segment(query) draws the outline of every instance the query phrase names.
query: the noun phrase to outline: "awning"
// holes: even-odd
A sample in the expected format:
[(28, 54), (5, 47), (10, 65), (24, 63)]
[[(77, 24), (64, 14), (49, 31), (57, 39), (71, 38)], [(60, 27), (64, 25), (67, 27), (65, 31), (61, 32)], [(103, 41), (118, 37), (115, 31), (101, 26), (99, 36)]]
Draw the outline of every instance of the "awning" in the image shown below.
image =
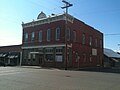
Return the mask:
[(7, 54), (4, 53), (0, 53), (0, 57), (6, 57)]
[(13, 59), (14, 58), (18, 58), (18, 55), (9, 55), (8, 58)]
[(30, 52), (30, 54), (39, 54), (41, 52)]

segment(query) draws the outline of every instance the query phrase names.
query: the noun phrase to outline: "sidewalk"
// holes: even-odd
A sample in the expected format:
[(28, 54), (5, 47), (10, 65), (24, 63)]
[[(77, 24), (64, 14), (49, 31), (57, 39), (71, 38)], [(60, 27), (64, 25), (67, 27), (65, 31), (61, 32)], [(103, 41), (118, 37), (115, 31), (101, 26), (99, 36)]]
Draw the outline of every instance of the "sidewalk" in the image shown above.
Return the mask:
[[(112, 73), (120, 73), (120, 68), (112, 68), (98, 67), (86, 67), (84, 68), (78, 68), (80, 69), (76, 68), (68, 68), (67, 70), (70, 71), (86, 71), (95, 72), (99, 72)], [(25, 68), (38, 69), (43, 69), (56, 70), (65, 70), (64, 68), (58, 68), (48, 67), (34, 66), (18, 66), (16, 67)]]
[(78, 70), (83, 71), (88, 71), (95, 72), (99, 72), (112, 73), (120, 73), (120, 68), (112, 68), (100, 67), (89, 67), (85, 68), (81, 68)]
[(44, 69), (55, 70), (55, 69), (59, 70), (61, 69), (51, 67), (47, 67), (35, 66), (16, 66), (21, 68), (25, 68), (38, 69)]

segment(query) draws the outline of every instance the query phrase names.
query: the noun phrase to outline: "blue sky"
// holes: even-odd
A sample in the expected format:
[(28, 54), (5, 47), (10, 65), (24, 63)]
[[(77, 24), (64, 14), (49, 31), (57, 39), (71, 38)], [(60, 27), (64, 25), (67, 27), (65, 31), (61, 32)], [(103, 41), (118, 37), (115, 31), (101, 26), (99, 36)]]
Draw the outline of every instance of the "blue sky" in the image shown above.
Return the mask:
[[(65, 6), (64, 5), (62, 2), (62, 0), (0, 0), (0, 46), (11, 45), (17, 44), (21, 44), (22, 42), (22, 28), (21, 24), (23, 20), (23, 22), (28, 22), (33, 20), (34, 19), (36, 20), (37, 17), (40, 12), (42, 11), (49, 15), (52, 13), (56, 14), (61, 13), (65, 10), (61, 9), (61, 6)], [(69, 8), (69, 14), (70, 14), (86, 23), (87, 24), (104, 33), (104, 46), (105, 48), (109, 48), (114, 50), (118, 50), (119, 48), (118, 44), (120, 43), (120, 5), (120, 0), (66, 0), (73, 4), (73, 6)], [(111, 34), (115, 34), (116, 35), (111, 35)]]

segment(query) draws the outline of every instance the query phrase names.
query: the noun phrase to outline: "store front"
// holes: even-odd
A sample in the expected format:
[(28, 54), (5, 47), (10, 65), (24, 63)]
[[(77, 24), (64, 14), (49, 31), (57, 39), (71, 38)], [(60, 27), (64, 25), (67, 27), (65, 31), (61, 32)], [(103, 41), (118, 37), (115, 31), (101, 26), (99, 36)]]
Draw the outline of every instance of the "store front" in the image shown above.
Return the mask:
[[(65, 47), (61, 46), (62, 47), (58, 46), (60, 47), (48, 47), (34, 48), (23, 48), (23, 59), (22, 64), (25, 65), (35, 65), (40, 66), (55, 67), (64, 67), (65, 65), (65, 58), (64, 60), (65, 54)], [(72, 65), (72, 59), (70, 58), (72, 55), (71, 50), (69, 50), (69, 53), (67, 54), (71, 54), (71, 55), (68, 55), (68, 56), (69, 61), (68, 59), (68, 64), (69, 66), (71, 62)]]

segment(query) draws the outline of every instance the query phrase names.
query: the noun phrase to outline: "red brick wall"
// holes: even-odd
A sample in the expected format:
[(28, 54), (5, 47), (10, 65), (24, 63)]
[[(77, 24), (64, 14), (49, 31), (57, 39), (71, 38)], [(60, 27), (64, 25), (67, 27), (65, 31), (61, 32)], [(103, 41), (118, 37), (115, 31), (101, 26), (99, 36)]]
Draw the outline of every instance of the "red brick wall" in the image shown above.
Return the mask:
[[(87, 25), (84, 23), (76, 19), (75, 19), (74, 23), (69, 23), (69, 25), (68, 25), (71, 29), (72, 30), (76, 31), (76, 38), (77, 36), (76, 42), (71, 42), (73, 43), (72, 47), (73, 45), (72, 49), (73, 57), (72, 55), (73, 59), (72, 57), (73, 62), (73, 66), (76, 67), (78, 66), (78, 62), (76, 62), (75, 52), (77, 52), (79, 54), (80, 58), (79, 65), (80, 67), (85, 66), (96, 66), (98, 64), (102, 64), (101, 61), (102, 63), (103, 52), (103, 48), (104, 47), (100, 48), (100, 40), (103, 40), (103, 34), (100, 32), (96, 30), (88, 25)], [(90, 62), (90, 54), (92, 54), (92, 48), (97, 49), (97, 56), (92, 56), (92, 62)], [(82, 45), (82, 36), (83, 32), (85, 35), (85, 45)], [(90, 40), (90, 36), (92, 36), (92, 46), (89, 45)], [(86, 55), (86, 62), (84, 62), (83, 57), (84, 52)], [(97, 48), (95, 45), (95, 40), (97, 37)], [(101, 56), (101, 60), (100, 58)]]
[[(80, 59), (79, 63), (80, 67), (85, 66), (96, 66), (98, 64), (98, 60), (100, 65), (102, 62), (103, 50), (103, 46), (101, 49), (100, 46), (100, 40), (103, 40), (103, 35), (102, 33), (98, 31), (86, 24), (81, 21), (80, 21), (76, 19), (75, 18), (73, 23), (69, 22), (67, 26), (68, 26), (69, 29), (70, 27), (71, 33), (71, 40), (67, 43), (70, 44), (72, 43), (72, 61), (73, 67), (77, 67), (78, 66), (78, 62), (76, 62), (76, 58), (75, 54), (77, 51), (80, 57)], [(59, 44), (64, 43), (65, 37), (64, 38), (65, 34), (64, 35), (65, 31), (65, 21), (63, 20), (59, 21), (58, 21), (50, 23), (37, 26), (26, 28), (23, 29), (23, 34), (27, 32), (28, 32), (29, 36), (29, 38), (28, 43), (23, 42), (23, 46), (29, 45), (28, 46), (36, 45), (40, 45), (55, 44)], [(57, 27), (60, 27), (61, 31), (61, 36), (60, 41), (56, 41), (55, 38), (55, 31)], [(47, 30), (50, 29), (51, 29), (52, 32), (51, 37), (51, 41), (49, 42), (48, 43), (46, 38), (47, 36)], [(97, 56), (92, 56), (92, 62), (90, 62), (90, 55), (92, 52), (92, 48), (97, 49)], [(41, 29), (43, 33), (43, 38), (42, 42), (39, 42), (38, 38), (39, 32)], [(35, 41), (33, 42), (31, 42), (30, 38), (33, 31), (35, 32)], [(72, 32), (73, 30), (76, 31), (76, 42), (73, 42), (73, 32)], [(82, 36), (83, 32), (85, 35), (85, 45), (82, 45)], [(92, 39), (92, 46), (89, 45), (90, 40), (90, 36), (94, 37)], [(98, 47), (95, 47), (95, 41), (96, 37), (98, 41)], [(83, 54), (86, 54), (86, 62), (84, 62), (84, 58)]]
[[(64, 25), (65, 21), (61, 21), (63, 20), (55, 22), (50, 23), (37, 26), (25, 28), (23, 30), (23, 34), (27, 33), (26, 32), (30, 35), (27, 36), (29, 37), (28, 42), (23, 42), (23, 46), (27, 43), (28, 46), (34, 45), (38, 45), (43, 44), (41, 45), (50, 44), (57, 44), (65, 42), (64, 41), (64, 27), (65, 23)], [(56, 28), (57, 28), (60, 27), (61, 31), (61, 37), (59, 41), (56, 41), (55, 38)], [(47, 30), (50, 29), (51, 29), (51, 40), (49, 43), (47, 40)], [(43, 39), (42, 42), (39, 42), (38, 37), (39, 37), (38, 34), (39, 36), (39, 31), (41, 31), (42, 30)], [(31, 34), (34, 30), (35, 34), (35, 41), (33, 42), (31, 42)], [(24, 39), (24, 34), (23, 37)]]

